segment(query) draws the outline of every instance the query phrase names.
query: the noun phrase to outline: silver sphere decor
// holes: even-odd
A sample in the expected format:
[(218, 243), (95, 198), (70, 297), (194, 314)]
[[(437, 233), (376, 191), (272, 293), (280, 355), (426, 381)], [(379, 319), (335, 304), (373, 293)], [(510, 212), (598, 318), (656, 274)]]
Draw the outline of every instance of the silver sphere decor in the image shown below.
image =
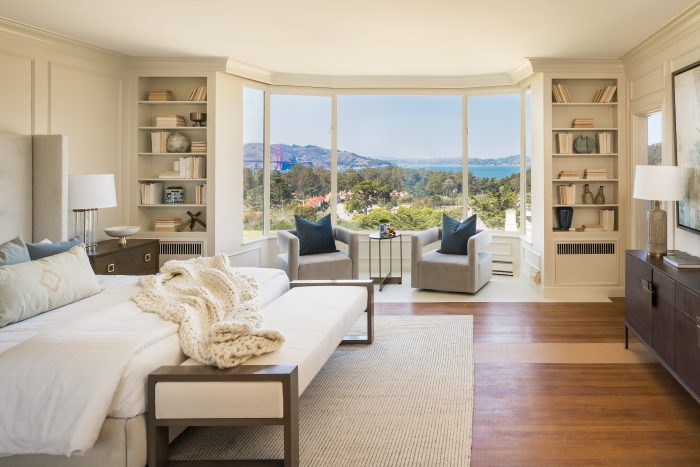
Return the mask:
[(190, 151), (191, 145), (191, 141), (188, 136), (181, 132), (172, 132), (168, 137), (166, 143), (166, 148), (167, 152), (172, 153), (185, 153)]

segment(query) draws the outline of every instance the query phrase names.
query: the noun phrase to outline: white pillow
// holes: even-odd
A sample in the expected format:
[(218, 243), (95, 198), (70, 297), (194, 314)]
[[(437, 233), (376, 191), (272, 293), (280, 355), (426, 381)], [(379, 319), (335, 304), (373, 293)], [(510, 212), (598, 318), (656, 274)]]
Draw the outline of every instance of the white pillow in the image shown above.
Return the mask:
[(65, 252), (33, 261), (0, 267), (0, 327), (20, 321), (96, 294), (101, 290), (83, 246), (76, 246)]

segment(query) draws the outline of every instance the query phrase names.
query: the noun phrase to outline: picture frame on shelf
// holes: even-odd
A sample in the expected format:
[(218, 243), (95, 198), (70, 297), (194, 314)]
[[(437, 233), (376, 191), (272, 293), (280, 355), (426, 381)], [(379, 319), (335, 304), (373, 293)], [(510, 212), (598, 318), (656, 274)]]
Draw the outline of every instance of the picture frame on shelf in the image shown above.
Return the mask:
[(676, 203), (676, 223), (679, 228), (700, 235), (700, 133), (698, 129), (700, 125), (700, 60), (672, 73), (673, 108), (674, 138), (674, 163), (681, 168), (683, 198)]

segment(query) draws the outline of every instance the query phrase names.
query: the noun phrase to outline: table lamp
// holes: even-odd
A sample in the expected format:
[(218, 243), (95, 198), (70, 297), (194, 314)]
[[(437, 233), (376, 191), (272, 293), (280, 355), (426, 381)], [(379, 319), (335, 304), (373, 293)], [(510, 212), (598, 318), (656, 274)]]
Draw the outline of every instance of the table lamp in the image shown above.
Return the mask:
[(114, 177), (114, 174), (92, 174), (88, 175), (70, 175), (68, 182), (68, 194), (69, 206), (73, 212), (73, 230), (75, 235), (82, 235), (87, 249), (94, 249), (96, 245), (96, 233), (98, 225), (98, 208), (117, 207)]
[(647, 211), (647, 253), (652, 256), (660, 257), (667, 254), (667, 214), (660, 206), (660, 201), (679, 201), (683, 195), (681, 187), (681, 168), (676, 166), (661, 166), (637, 165), (635, 169), (635, 175), (633, 195), (634, 199), (650, 200), (655, 201), (654, 208)]

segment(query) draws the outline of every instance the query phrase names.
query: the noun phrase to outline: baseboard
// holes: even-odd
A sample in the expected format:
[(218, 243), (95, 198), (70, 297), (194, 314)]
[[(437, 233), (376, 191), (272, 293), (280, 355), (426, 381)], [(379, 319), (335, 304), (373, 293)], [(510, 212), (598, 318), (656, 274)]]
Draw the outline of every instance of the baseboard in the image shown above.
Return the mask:
[(554, 298), (559, 299), (574, 298), (579, 299), (586, 298), (595, 299), (621, 297), (625, 297), (625, 291), (623, 286), (611, 286), (589, 287), (565, 287), (545, 286), (542, 290), (543, 296), (546, 298)]

